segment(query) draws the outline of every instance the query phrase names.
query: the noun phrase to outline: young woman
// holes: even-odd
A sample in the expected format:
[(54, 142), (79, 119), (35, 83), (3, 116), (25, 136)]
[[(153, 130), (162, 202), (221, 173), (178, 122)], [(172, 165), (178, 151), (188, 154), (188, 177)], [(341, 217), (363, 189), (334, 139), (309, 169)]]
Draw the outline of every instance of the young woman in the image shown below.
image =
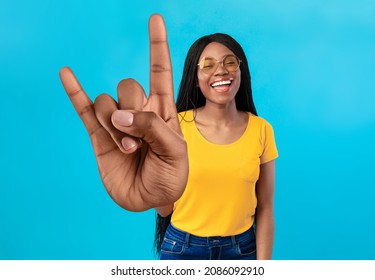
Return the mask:
[[(270, 259), (272, 254), (274, 227), (273, 204), (274, 174), (274, 160), (277, 156), (277, 152), (272, 127), (263, 119), (257, 116), (252, 96), (250, 74), (246, 57), (242, 48), (233, 38), (225, 34), (213, 34), (199, 39), (191, 46), (186, 59), (177, 102), (181, 129), (188, 146), (189, 172), (188, 181), (182, 197), (173, 204), (156, 208), (158, 213), (157, 221), (156, 244), (161, 259)], [(254, 222), (256, 219), (256, 232)]]

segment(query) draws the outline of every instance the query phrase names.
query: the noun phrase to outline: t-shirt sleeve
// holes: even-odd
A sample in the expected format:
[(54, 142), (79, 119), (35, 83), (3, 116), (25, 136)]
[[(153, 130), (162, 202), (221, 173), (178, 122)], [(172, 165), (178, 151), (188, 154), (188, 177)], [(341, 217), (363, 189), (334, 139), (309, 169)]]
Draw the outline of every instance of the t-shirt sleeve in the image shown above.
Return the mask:
[(272, 127), (266, 120), (265, 122), (262, 131), (263, 152), (260, 158), (260, 163), (262, 164), (273, 160), (277, 158), (278, 157), (278, 153), (274, 136), (274, 132)]

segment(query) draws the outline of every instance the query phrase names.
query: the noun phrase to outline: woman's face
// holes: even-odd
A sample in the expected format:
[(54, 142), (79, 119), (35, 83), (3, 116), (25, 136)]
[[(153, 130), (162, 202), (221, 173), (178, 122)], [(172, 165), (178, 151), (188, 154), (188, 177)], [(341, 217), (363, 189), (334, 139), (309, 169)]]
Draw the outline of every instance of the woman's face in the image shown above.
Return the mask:
[[(239, 89), (241, 82), (241, 72), (239, 68), (235, 71), (229, 71), (224, 68), (222, 63), (219, 63), (217, 69), (212, 73), (205, 73), (202, 69), (198, 68), (197, 77), (198, 75), (198, 85), (206, 99), (206, 104), (210, 102), (216, 104), (225, 105), (235, 101), (234, 99)], [(201, 54), (199, 60), (200, 64), (203, 57), (208, 57), (212, 58), (218, 61), (222, 61), (223, 58), (228, 55), (234, 55), (234, 53), (225, 46), (216, 42), (214, 42), (207, 45)]]

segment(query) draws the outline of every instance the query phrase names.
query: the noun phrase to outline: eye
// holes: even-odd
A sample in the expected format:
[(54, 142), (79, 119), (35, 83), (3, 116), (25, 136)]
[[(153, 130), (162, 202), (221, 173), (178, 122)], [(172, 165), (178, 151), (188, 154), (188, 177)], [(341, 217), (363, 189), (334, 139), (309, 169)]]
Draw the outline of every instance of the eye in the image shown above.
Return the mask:
[(200, 65), (199, 63), (201, 69), (204, 70), (208, 70), (212, 69), (215, 65), (215, 61), (211, 58), (206, 57), (208, 58), (204, 58), (200, 61)]
[(234, 65), (238, 64), (237, 58), (233, 56), (229, 56), (225, 58), (224, 63), (226, 65)]
[(223, 63), (227, 70), (230, 71), (236, 71), (238, 69), (239, 65), (239, 61), (237, 57), (233, 55), (227, 55), (229, 56), (225, 57)]
[(202, 69), (210, 69), (214, 66), (211, 64), (204, 64), (203, 66), (202, 64)]

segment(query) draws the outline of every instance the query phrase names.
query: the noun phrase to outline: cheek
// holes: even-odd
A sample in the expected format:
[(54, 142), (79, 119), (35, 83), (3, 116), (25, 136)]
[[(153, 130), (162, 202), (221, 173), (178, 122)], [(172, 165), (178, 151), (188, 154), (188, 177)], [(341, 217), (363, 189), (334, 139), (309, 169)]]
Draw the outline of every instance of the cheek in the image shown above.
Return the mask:
[(203, 74), (198, 74), (197, 78), (199, 87), (208, 87), (207, 81), (208, 83), (208, 78)]

